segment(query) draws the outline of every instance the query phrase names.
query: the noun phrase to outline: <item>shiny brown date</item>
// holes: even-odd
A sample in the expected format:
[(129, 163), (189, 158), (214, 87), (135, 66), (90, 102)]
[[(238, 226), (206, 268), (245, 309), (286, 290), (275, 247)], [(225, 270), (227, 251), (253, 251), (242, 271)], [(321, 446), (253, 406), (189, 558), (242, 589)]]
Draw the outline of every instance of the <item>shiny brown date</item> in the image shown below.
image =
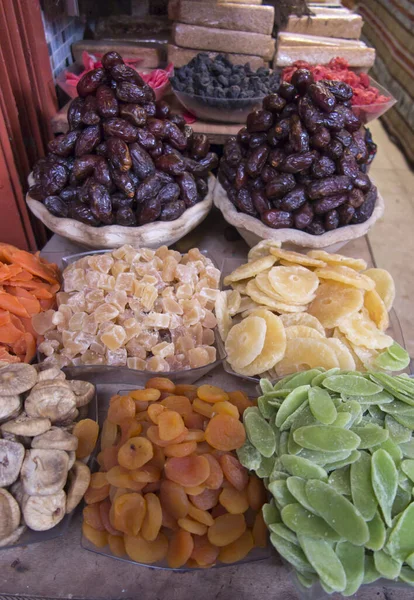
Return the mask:
[(171, 202), (175, 202), (179, 198), (180, 194), (180, 188), (178, 184), (174, 183), (171, 183), (164, 186), (157, 195), (157, 197), (161, 205), (164, 205)]
[(263, 132), (268, 130), (272, 126), (273, 122), (273, 114), (269, 111), (261, 109), (253, 111), (248, 115), (246, 125), (247, 129), (250, 133), (257, 132)]
[(50, 213), (57, 217), (64, 218), (69, 216), (69, 208), (68, 204), (63, 201), (59, 196), (49, 196), (44, 199), (44, 204)]
[(118, 102), (112, 89), (106, 85), (98, 86), (96, 93), (97, 109), (100, 116), (104, 118), (108, 118), (117, 116), (119, 111)]
[(100, 125), (93, 125), (84, 129), (77, 140), (75, 147), (75, 157), (79, 157), (85, 154), (91, 154), (95, 148), (101, 141), (101, 129)]
[(129, 206), (125, 206), (119, 208), (116, 213), (115, 218), (115, 222), (117, 225), (133, 227), (137, 225), (136, 217), (134, 212)]
[(326, 213), (324, 217), (324, 225), (326, 230), (329, 231), (338, 228), (340, 220), (339, 218), (339, 214), (337, 210), (333, 209)]
[(348, 194), (344, 193), (331, 196), (328, 196), (313, 202), (312, 206), (315, 214), (320, 215), (337, 208), (348, 201)]
[(116, 91), (116, 95), (118, 99), (124, 102), (129, 103), (137, 103), (142, 105), (146, 103), (151, 100), (148, 95), (146, 89), (128, 81), (121, 81), (117, 86)]
[(240, 190), (242, 188), (247, 186), (248, 180), (248, 175), (245, 163), (243, 162), (242, 162), (238, 165), (235, 178), (235, 188), (236, 190)]
[(80, 203), (74, 203), (70, 209), (70, 217), (85, 224), (90, 225), (95, 227), (99, 225), (101, 221), (94, 216), (91, 210), (87, 205)]
[(186, 171), (186, 166), (185, 161), (181, 158), (174, 154), (169, 154), (161, 156), (155, 160), (155, 165), (156, 169), (175, 176), (182, 174)]
[(314, 182), (309, 185), (307, 191), (308, 195), (311, 200), (315, 200), (349, 191), (352, 189), (352, 181), (350, 177), (346, 176), (332, 176)]
[(138, 214), (138, 225), (144, 225), (154, 221), (158, 219), (161, 213), (161, 204), (157, 196), (149, 199), (143, 204), (139, 207)]
[(144, 86), (145, 82), (144, 81), (136, 70), (126, 65), (122, 62), (123, 63), (117, 63), (110, 67), (110, 74), (112, 78), (118, 83), (127, 82), (132, 82), (138, 86)]
[(302, 230), (308, 227), (311, 223), (314, 217), (314, 213), (311, 205), (309, 202), (305, 202), (298, 210), (294, 212), (294, 227), (297, 229)]
[(309, 135), (303, 127), (299, 116), (296, 114), (290, 118), (290, 130), (289, 139), (292, 146), (294, 152), (305, 152), (309, 150)]
[(314, 152), (304, 152), (300, 153), (291, 154), (285, 158), (285, 159), (279, 167), (281, 171), (294, 174), (309, 168), (312, 164), (315, 158)]
[(306, 198), (305, 189), (303, 186), (297, 186), (283, 197), (278, 204), (278, 207), (283, 211), (294, 211), (298, 209), (306, 202)]
[(108, 51), (102, 58), (102, 64), (105, 69), (110, 69), (114, 66), (120, 64), (124, 64), (124, 62), (121, 56), (118, 52), (114, 51)]
[(262, 145), (252, 151), (246, 162), (246, 170), (248, 174), (252, 177), (257, 177), (260, 175), (261, 171), (266, 163), (267, 159), (269, 155), (269, 150), (267, 145)]
[(355, 209), (352, 205), (348, 204), (344, 204), (337, 208), (337, 210), (339, 218), (339, 226), (342, 226), (347, 225), (351, 222), (353, 217), (355, 213)]
[(101, 222), (110, 224), (112, 220), (112, 205), (110, 195), (106, 187), (94, 181), (89, 184), (89, 191), (90, 209), (93, 215)]
[(292, 213), (285, 211), (274, 209), (272, 209), (265, 212), (260, 216), (264, 224), (272, 228), (278, 229), (283, 228), (291, 228), (294, 222)]
[(127, 104), (119, 104), (119, 113), (121, 117), (125, 119), (131, 123), (135, 126), (142, 127), (146, 124), (147, 114), (143, 107), (137, 104), (133, 103)]
[(312, 83), (308, 88), (308, 92), (314, 103), (314, 104), (325, 112), (331, 113), (336, 105), (336, 100), (334, 94), (323, 84), (319, 82), (317, 83)]
[(189, 149), (191, 158), (196, 159), (194, 160), (199, 160), (205, 157), (209, 151), (210, 147), (210, 143), (207, 136), (201, 133), (198, 133), (193, 135)]
[(134, 197), (135, 191), (135, 186), (133, 181), (127, 172), (112, 168), (111, 173), (112, 180), (115, 186), (127, 196), (131, 198)]
[(355, 188), (349, 192), (349, 204), (354, 208), (359, 208), (363, 203), (365, 199), (364, 192), (360, 189)]
[(372, 185), (370, 189), (366, 194), (365, 199), (363, 203), (360, 207), (355, 209), (354, 215), (352, 219), (352, 223), (358, 224), (367, 221), (371, 216), (374, 210), (377, 198), (377, 190), (376, 186)]
[(141, 179), (145, 179), (151, 175), (155, 173), (155, 168), (154, 161), (145, 149), (141, 147), (138, 143), (134, 143), (129, 145), (129, 150), (132, 163), (132, 168), (135, 174)]
[[(132, 160), (130, 152), (130, 147), (128, 147), (127, 143), (118, 137), (109, 137), (106, 141), (106, 155), (115, 169), (122, 171), (127, 171), (131, 168), (132, 164)], [(131, 147), (136, 145), (135, 144), (131, 144)]]
[(271, 199), (279, 199), (295, 188), (296, 184), (295, 177), (291, 174), (282, 174), (277, 177), (271, 180), (266, 186), (266, 196)]
[(85, 97), (96, 92), (97, 88), (105, 82), (107, 78), (106, 72), (104, 68), (99, 68), (88, 72), (84, 74), (77, 84), (77, 92), (80, 97)]
[(184, 202), (186, 207), (188, 208), (192, 206), (198, 202), (198, 193), (196, 184), (194, 176), (191, 173), (185, 172), (178, 177), (178, 183), (180, 190), (180, 194), (181, 198)]
[(325, 155), (317, 158), (313, 164), (310, 171), (313, 178), (320, 179), (328, 177), (335, 174), (336, 168), (335, 162), (332, 159)]
[(236, 197), (236, 205), (239, 210), (244, 213), (248, 214), (252, 216), (256, 216), (257, 214), (256, 209), (253, 202), (251, 192), (246, 188), (242, 188), (237, 192)]
[(116, 117), (108, 119), (103, 123), (103, 127), (104, 133), (107, 138), (113, 137), (117, 137), (128, 143), (134, 142), (137, 138), (138, 134), (138, 129), (134, 126), (128, 121), (124, 119)]
[(186, 208), (185, 204), (182, 200), (178, 200), (164, 205), (161, 210), (160, 219), (162, 221), (172, 221), (177, 219), (185, 212)]
[(265, 212), (272, 208), (271, 204), (265, 194), (263, 190), (254, 190), (251, 192), (251, 196), (254, 207), (260, 215)]
[(265, 97), (263, 101), (263, 108), (267, 111), (274, 112), (278, 113), (282, 111), (286, 104), (286, 100), (276, 93), (272, 93)]
[(69, 133), (58, 136), (49, 142), (48, 147), (49, 151), (62, 157), (66, 157), (70, 156), (73, 152), (77, 141), (81, 133), (78, 129), (77, 131), (70, 131)]
[(77, 129), (81, 124), (82, 113), (84, 102), (84, 98), (76, 97), (70, 104), (68, 111), (67, 117), (70, 131)]

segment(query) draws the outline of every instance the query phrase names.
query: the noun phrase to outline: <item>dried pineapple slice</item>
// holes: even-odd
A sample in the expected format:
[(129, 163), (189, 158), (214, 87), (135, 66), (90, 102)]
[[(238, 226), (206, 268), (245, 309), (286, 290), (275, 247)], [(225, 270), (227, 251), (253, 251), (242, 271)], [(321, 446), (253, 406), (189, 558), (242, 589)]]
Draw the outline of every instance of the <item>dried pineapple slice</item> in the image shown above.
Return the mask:
[(267, 326), (266, 331), (266, 335), (263, 348), (259, 356), (251, 363), (245, 367), (236, 371), (245, 376), (253, 376), (264, 372), (274, 367), (284, 356), (286, 349), (286, 336), (284, 327), (280, 317), (267, 310), (259, 309), (253, 313), (253, 315), (264, 319)]
[(322, 335), (318, 330), (308, 326), (304, 325), (294, 325), (292, 326), (286, 327), (285, 332), (286, 330), (286, 335), (287, 339), (302, 338), (314, 338), (316, 339), (325, 338), (325, 335)]
[(325, 251), (321, 250), (312, 250), (307, 253), (308, 257), (315, 259), (320, 260), (331, 265), (346, 266), (353, 269), (357, 271), (364, 271), (367, 267), (367, 263), (362, 259), (357, 259), (350, 257), (345, 256), (338, 254), (331, 254)]
[(320, 285), (316, 293), (316, 297), (309, 307), (308, 312), (319, 320), (323, 327), (328, 328), (336, 327), (343, 318), (348, 317), (361, 309), (364, 301), (364, 294), (360, 289), (342, 284), (342, 283), (331, 281), (326, 281)]
[(305, 301), (298, 303), (291, 301), (287, 302), (286, 298), (285, 298), (276, 292), (273, 287), (270, 283), (268, 273), (263, 272), (257, 275), (254, 280), (257, 286), (263, 293), (279, 302), (284, 304), (286, 303), (301, 306), (299, 305), (307, 304), (314, 299), (314, 295), (310, 295)]
[(292, 251), (285, 250), (277, 248), (270, 248), (270, 253), (274, 256), (280, 259), (304, 266), (311, 267), (326, 267), (326, 262), (311, 257), (307, 255)]
[(389, 319), (388, 312), (384, 303), (377, 291), (375, 289), (366, 292), (364, 298), (364, 306), (368, 312), (369, 316), (374, 322), (380, 330), (384, 331), (388, 328), (389, 324)]
[(287, 340), (286, 352), (284, 357), (275, 367), (278, 376), (283, 377), (292, 373), (303, 371), (318, 367), (322, 367), (328, 370), (332, 368), (339, 367), (339, 362), (334, 349), (327, 344), (327, 340), (323, 339), (318, 340), (311, 338), (296, 338)]
[(345, 334), (345, 335), (351, 343), (357, 346), (364, 346), (370, 349), (384, 349), (392, 345), (393, 339), (379, 330), (374, 322), (370, 318), (367, 311), (364, 309), (361, 311), (341, 320), (338, 326), (341, 332)]
[(227, 303), (227, 293), (225, 291), (218, 293), (215, 303), (215, 314), (217, 322), (218, 329), (222, 340), (225, 341), (232, 325), (232, 320), (229, 313)]
[(352, 349), (353, 353), (363, 365), (364, 369), (371, 369), (375, 367), (375, 360), (379, 354), (379, 351), (362, 346), (358, 346), (349, 342), (349, 345)]
[(240, 293), (236, 290), (232, 290), (234, 291), (228, 291), (227, 294), (227, 304), (230, 316), (234, 316), (239, 310), (241, 303), (241, 297)]
[(375, 288), (380, 297), (384, 303), (385, 307), (389, 311), (392, 307), (396, 294), (394, 281), (390, 273), (384, 269), (376, 268), (371, 268), (364, 272), (364, 276), (365, 275), (372, 279), (375, 283)]
[(233, 290), (237, 291), (241, 294), (246, 294), (247, 286), (247, 285), (250, 280), (251, 279), (245, 279), (247, 280), (242, 280), (235, 282), (231, 282), (230, 285), (233, 289)]
[(350, 350), (341, 340), (333, 338), (327, 338), (326, 342), (335, 352), (336, 356), (338, 360), (340, 369), (354, 371), (356, 367), (356, 363)]
[(276, 241), (267, 239), (261, 241), (253, 247), (252, 247), (248, 253), (248, 261), (251, 262), (263, 257), (268, 256), (271, 248), (281, 248), (281, 242)]
[(237, 268), (231, 273), (224, 278), (224, 284), (227, 285), (233, 282), (245, 279), (250, 278), (265, 270), (271, 268), (276, 261), (276, 258), (270, 255), (269, 255), (247, 263), (242, 265)]
[(319, 280), (315, 273), (305, 267), (299, 266), (288, 267), (278, 266), (271, 269), (268, 276), (270, 283), (276, 293), (283, 297), (286, 303), (293, 302), (300, 304), (304, 304), (308, 302), (309, 297), (313, 295), (319, 286)]
[(258, 287), (254, 280), (251, 280), (247, 287), (247, 292), (253, 300), (259, 304), (264, 305), (277, 312), (301, 312), (307, 309), (305, 306), (291, 305), (279, 302), (263, 293)]
[(337, 281), (360, 289), (371, 290), (375, 288), (375, 283), (368, 277), (347, 266), (330, 265), (326, 267), (316, 269), (315, 273), (319, 278), (324, 279)]
[(286, 328), (291, 326), (302, 325), (316, 329), (323, 336), (325, 336), (325, 330), (323, 326), (318, 319), (314, 316), (306, 312), (302, 313), (294, 314), (282, 314), (281, 319), (284, 324)]
[(266, 335), (267, 325), (265, 319), (257, 316), (250, 316), (231, 328), (226, 340), (225, 347), (227, 354), (227, 359), (233, 369), (237, 371), (253, 362), (263, 350)]
[(354, 351), (354, 347), (353, 346), (346, 337), (339, 329), (340, 328), (335, 328), (333, 332), (333, 337), (329, 339), (338, 339), (350, 352), (355, 363), (355, 370), (360, 371), (364, 371), (365, 369), (364, 363), (360, 359)]

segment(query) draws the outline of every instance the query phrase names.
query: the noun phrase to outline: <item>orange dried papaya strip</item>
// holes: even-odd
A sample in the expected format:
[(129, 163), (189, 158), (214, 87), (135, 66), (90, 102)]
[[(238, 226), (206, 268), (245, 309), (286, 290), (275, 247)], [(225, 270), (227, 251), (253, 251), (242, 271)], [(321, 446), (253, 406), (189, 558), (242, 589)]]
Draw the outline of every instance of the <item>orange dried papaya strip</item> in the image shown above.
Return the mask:
[(39, 261), (38, 258), (32, 255), (27, 252), (20, 250), (16, 250), (12, 256), (13, 262), (19, 265), (34, 275), (43, 279), (52, 284), (58, 283), (57, 282), (54, 271), (44, 264)]
[(9, 344), (13, 344), (17, 342), (21, 338), (23, 334), (21, 330), (16, 327), (11, 321), (10, 323), (0, 326), (0, 343)]
[(19, 301), (26, 309), (29, 315), (32, 316), (41, 312), (41, 305), (38, 299), (32, 294), (27, 290), (23, 288), (13, 287), (6, 286), (6, 291), (10, 294), (17, 297)]
[(15, 264), (10, 265), (2, 263), (0, 267), (0, 281), (6, 281), (10, 279), (11, 277), (15, 277), (21, 273), (23, 269), (18, 265), (13, 265)]
[(10, 281), (17, 282), (24, 282), (29, 281), (33, 279), (33, 275), (23, 268), (20, 273), (17, 275), (10, 278)]
[(0, 295), (0, 308), (7, 310), (11, 313), (17, 316), (28, 317), (30, 316), (26, 309), (16, 297), (1, 290)]
[(0, 361), (8, 362), (11, 363), (15, 363), (20, 362), (20, 358), (11, 354), (10, 354), (7, 348), (3, 346), (0, 346)]

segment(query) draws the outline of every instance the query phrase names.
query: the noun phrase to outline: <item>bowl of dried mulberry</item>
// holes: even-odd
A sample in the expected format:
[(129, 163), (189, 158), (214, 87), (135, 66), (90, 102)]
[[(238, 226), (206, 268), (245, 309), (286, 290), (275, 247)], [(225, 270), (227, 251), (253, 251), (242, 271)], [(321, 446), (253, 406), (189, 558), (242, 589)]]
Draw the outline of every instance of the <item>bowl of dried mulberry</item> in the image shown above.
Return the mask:
[(156, 102), (154, 92), (135, 70), (125, 64), (117, 52), (109, 52), (102, 59), (103, 67), (87, 72), (77, 84), (78, 97), (71, 102), (68, 112), (68, 133), (58, 136), (49, 142), (47, 156), (36, 162), (29, 180), (27, 203), (32, 212), (52, 231), (91, 248), (114, 248), (125, 243), (142, 246), (151, 247), (174, 243), (198, 225), (207, 215), (212, 205), (212, 192), (215, 180), (210, 171), (219, 164), (216, 154), (211, 152), (208, 138), (202, 134), (195, 134), (180, 115), (173, 115), (168, 104), (161, 100)]
[(364, 127), (352, 108), (352, 88), (344, 82), (322, 81), (315, 83), (309, 70), (297, 69), (290, 82), (282, 82), (276, 92), (265, 97), (261, 108), (253, 111), (248, 115), (245, 126), (225, 143), (213, 200), (228, 222), (234, 225), (251, 247), (262, 239), (275, 239), (292, 248), (328, 248), (334, 251), (352, 239), (363, 236), (384, 212), (384, 202), (367, 173), (376, 152), (369, 130)]

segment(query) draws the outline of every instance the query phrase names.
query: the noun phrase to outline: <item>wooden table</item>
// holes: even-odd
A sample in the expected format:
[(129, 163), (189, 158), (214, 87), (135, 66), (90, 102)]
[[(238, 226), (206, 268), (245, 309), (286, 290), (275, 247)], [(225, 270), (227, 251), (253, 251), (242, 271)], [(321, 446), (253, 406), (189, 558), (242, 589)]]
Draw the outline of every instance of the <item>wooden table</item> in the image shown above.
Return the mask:
[[(292, 577), (277, 557), (254, 563), (211, 570), (201, 570), (186, 572), (156, 571), (126, 562), (89, 552), (80, 546), (81, 535), (80, 531), (81, 521), (79, 513), (73, 520), (66, 536), (40, 544), (0, 551), (0, 600), (10, 596), (24, 599), (53, 598), (101, 600), (135, 599), (152, 600), (247, 600), (305, 600), (294, 586)], [(207, 219), (194, 231), (177, 243), (177, 250), (184, 251), (195, 246), (208, 251), (220, 267), (225, 258), (245, 258), (248, 248), (232, 227), (226, 224), (218, 211), (213, 209)], [(355, 600), (412, 600), (413, 591), (383, 586), (382, 581), (378, 586), (363, 589), (355, 596)], [(255, 385), (228, 374), (221, 367), (217, 367), (202, 381), (223, 386), (226, 390), (242, 389), (251, 395), (255, 395)], [(60, 263), (62, 256), (86, 250), (55, 234), (43, 250), (43, 256), (49, 260)], [(374, 260), (366, 237), (348, 244), (343, 250), (346, 255), (365, 258), (372, 266)], [(110, 395), (126, 385), (119, 381), (114, 381), (113, 385), (98, 385), (100, 424), (107, 409)]]
[[(204, 133), (208, 135), (211, 143), (216, 144), (224, 144), (224, 143), (228, 137), (236, 135), (243, 125), (241, 124), (228, 124), (212, 122), (208, 122), (200, 120), (196, 120), (191, 126), (195, 133)], [(65, 106), (60, 109), (52, 119), (51, 122), (52, 129), (55, 134), (66, 133), (68, 129), (67, 114), (70, 102), (68, 102)], [(184, 111), (182, 106), (177, 100), (174, 95), (170, 94), (165, 97), (165, 98), (171, 105), (173, 112), (179, 113)]]

